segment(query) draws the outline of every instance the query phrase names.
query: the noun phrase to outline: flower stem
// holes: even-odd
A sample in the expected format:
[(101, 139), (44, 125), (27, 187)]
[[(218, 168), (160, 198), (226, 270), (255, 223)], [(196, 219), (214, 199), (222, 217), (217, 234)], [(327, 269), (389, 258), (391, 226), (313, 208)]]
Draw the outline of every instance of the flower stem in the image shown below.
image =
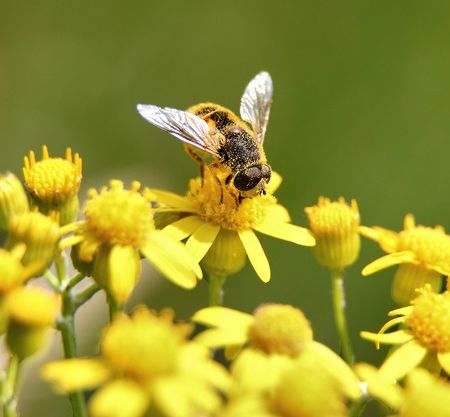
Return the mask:
[(363, 413), (371, 399), (370, 398), (370, 397), (363, 396), (352, 404), (349, 411), (349, 417), (360, 417)]
[(118, 303), (111, 297), (108, 297), (109, 312), (110, 322), (112, 323), (115, 318), (123, 311), (123, 304), (122, 306)]
[(13, 354), (10, 357), (7, 369), (6, 379), (3, 382), (2, 392), (3, 412), (3, 417), (17, 417), (17, 402), (16, 397), (17, 377), (19, 366), (19, 360), (17, 356)]
[(209, 274), (208, 276), (209, 288), (209, 306), (221, 306), (223, 303), (223, 298), (224, 294), (223, 287), (226, 277), (221, 276)]
[[(58, 322), (58, 328), (61, 334), (64, 354), (65, 359), (69, 359), (77, 357), (76, 339), (74, 319), (77, 306), (76, 306), (74, 301), (73, 290), (62, 285), (61, 284), (62, 306), (62, 315)], [(84, 395), (82, 391), (76, 391), (68, 395), (70, 400), (74, 417), (88, 417), (85, 399)], [(60, 257), (55, 260), (58, 277), (60, 283), (64, 283), (67, 282), (67, 275), (63, 257)]]
[(345, 310), (346, 306), (343, 276), (343, 269), (338, 271), (332, 271), (332, 288), (333, 308), (336, 326), (342, 351), (342, 355), (346, 362), (351, 365), (354, 363), (354, 356), (350, 339), (348, 332)]

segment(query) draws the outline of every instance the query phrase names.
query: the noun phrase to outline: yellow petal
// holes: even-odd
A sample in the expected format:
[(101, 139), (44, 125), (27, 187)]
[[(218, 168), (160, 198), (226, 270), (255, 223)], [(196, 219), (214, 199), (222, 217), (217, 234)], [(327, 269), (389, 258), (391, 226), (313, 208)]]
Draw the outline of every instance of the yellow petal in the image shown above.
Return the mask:
[(132, 246), (124, 246), (116, 245), (112, 247), (109, 257), (109, 280), (107, 287), (108, 291), (117, 302), (121, 305), (128, 299), (135, 286), (139, 276), (141, 267), (139, 255)]
[(210, 307), (204, 308), (196, 312), (192, 317), (192, 321), (209, 326), (226, 327), (224, 326), (233, 327), (243, 327), (248, 328), (248, 326), (252, 324), (254, 320), (253, 315), (229, 308), (218, 306)]
[(176, 240), (182, 240), (193, 234), (203, 223), (199, 216), (194, 215), (192, 216), (188, 216), (181, 219), (165, 227), (163, 230), (166, 233)]
[(93, 396), (90, 402), (89, 407), (90, 414), (94, 417), (139, 417), (143, 416), (149, 406), (149, 397), (139, 385), (129, 380), (116, 380), (106, 385)]
[(376, 241), (385, 252), (390, 253), (397, 251), (398, 239), (398, 234), (395, 232), (388, 229), (383, 228), (375, 226), (376, 227), (370, 227), (360, 226), (359, 230), (362, 235), (372, 240)]
[(406, 214), (404, 220), (404, 229), (407, 230), (414, 229), (416, 226), (415, 219), (413, 214), (409, 213), (410, 214)]
[(377, 333), (373, 333), (365, 331), (360, 332), (360, 336), (365, 339), (372, 341), (376, 343), (378, 348), (380, 343), (383, 344), (401, 344), (407, 342), (413, 338), (412, 334), (408, 331), (402, 330), (398, 330), (394, 332), (381, 334)]
[(437, 354), (437, 358), (439, 363), (448, 375), (450, 375), (450, 352), (446, 352), (442, 353), (443, 352), (438, 352)]
[(141, 250), (145, 256), (159, 271), (176, 284), (184, 288), (191, 288), (195, 287), (197, 281), (195, 276), (202, 277), (201, 269), (186, 249), (182, 243), (174, 240), (160, 231), (154, 230), (149, 236), (146, 245)]
[(355, 399), (361, 396), (361, 393), (359, 381), (355, 374), (345, 361), (338, 355), (328, 347), (318, 342), (312, 341), (306, 346), (305, 351), (309, 350), (318, 355), (327, 368), (342, 385), (349, 397)]
[(270, 180), (266, 187), (266, 191), (271, 194), (275, 193), (275, 192), (280, 186), (282, 182), (282, 178), (281, 175), (274, 171), (272, 171)]
[(179, 365), (182, 370), (188, 374), (209, 383), (218, 388), (223, 392), (229, 392), (233, 384), (233, 381), (229, 373), (224, 366), (214, 361), (210, 360), (210, 351), (204, 347), (194, 342), (192, 342), (184, 345), (180, 355)]
[(291, 218), (289, 213), (287, 209), (283, 206), (279, 204), (269, 204), (271, 205), (267, 205), (264, 209), (266, 219), (267, 218), (276, 219), (277, 222), (285, 222), (287, 223), (291, 221)]
[(402, 378), (410, 371), (418, 365), (423, 360), (427, 353), (427, 349), (414, 340), (411, 341), (401, 346), (389, 356), (380, 368), (379, 372), (382, 377), (387, 379), (398, 380)]
[(408, 307), (404, 307), (392, 310), (388, 313), (388, 316), (392, 317), (393, 316), (404, 316), (408, 315), (413, 311), (414, 307), (412, 306), (406, 306)]
[(58, 391), (63, 392), (68, 392), (80, 389), (91, 389), (103, 383), (109, 378), (111, 373), (108, 367), (101, 360), (87, 359), (69, 359), (66, 360), (51, 362), (43, 366), (42, 371), (42, 376), (53, 383)]
[(170, 192), (162, 190), (156, 189), (149, 189), (156, 197), (158, 203), (171, 207), (178, 209), (179, 211), (190, 212), (196, 212), (195, 206), (191, 200), (183, 196)]
[(203, 331), (196, 336), (194, 340), (198, 343), (204, 346), (211, 348), (219, 348), (224, 347), (230, 345), (242, 345), (246, 342), (247, 338), (246, 332), (243, 332), (241, 328), (236, 329), (226, 327), (222, 328), (207, 329)]
[(382, 377), (376, 368), (371, 365), (364, 363), (360, 363), (355, 366), (355, 371), (362, 380), (367, 383), (368, 389), (370, 395), (383, 400), (387, 404), (391, 407), (396, 409), (399, 408), (402, 402), (402, 392), (399, 385)]
[(239, 384), (240, 390), (244, 390), (248, 392), (254, 392), (263, 391), (275, 387), (278, 383), (283, 374), (293, 362), (294, 359), (286, 355), (268, 355), (260, 351), (252, 349), (244, 349), (241, 353), (235, 360), (232, 365), (231, 370), (233, 376)]
[(255, 230), (267, 235), (280, 239), (292, 242), (300, 245), (307, 246), (315, 246), (315, 239), (312, 234), (308, 229), (292, 224), (288, 223), (276, 222), (271, 222), (269, 218), (266, 218), (266, 220), (253, 227)]
[(412, 252), (406, 251), (402, 251), (389, 254), (377, 259), (365, 267), (362, 271), (362, 275), (365, 276), (370, 275), (383, 269), (396, 265), (404, 263), (415, 263), (415, 256)]
[(218, 234), (220, 230), (220, 226), (210, 223), (203, 223), (188, 240), (186, 243), (186, 247), (193, 256), (195, 260), (200, 261), (205, 255), (208, 251), (212, 245)]
[(255, 233), (251, 230), (245, 230), (243, 231), (239, 231), (238, 233), (246, 251), (250, 261), (257, 274), (263, 282), (267, 283), (270, 279), (271, 274), (270, 267), (269, 263), (262, 247)]
[(185, 389), (189, 383), (189, 381), (182, 382), (184, 381), (180, 378), (174, 377), (168, 377), (164, 378), (160, 378), (154, 382), (153, 393), (154, 400), (160, 410), (165, 415), (169, 417), (189, 417), (192, 413), (192, 406), (189, 400), (189, 396), (185, 394)]

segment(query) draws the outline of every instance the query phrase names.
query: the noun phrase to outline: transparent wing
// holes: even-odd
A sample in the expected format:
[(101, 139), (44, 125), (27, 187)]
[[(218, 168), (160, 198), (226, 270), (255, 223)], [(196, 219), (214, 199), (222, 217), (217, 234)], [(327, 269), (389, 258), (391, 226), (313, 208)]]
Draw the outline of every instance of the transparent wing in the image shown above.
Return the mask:
[(138, 104), (137, 109), (141, 116), (149, 122), (172, 135), (178, 139), (184, 142), (211, 154), (218, 156), (218, 152), (219, 144), (217, 140), (210, 136), (208, 124), (200, 117), (188, 112), (167, 107), (163, 108), (153, 105), (146, 105)]
[(271, 77), (268, 72), (260, 72), (253, 78), (247, 86), (241, 99), (240, 112), (241, 118), (252, 126), (257, 136), (257, 141), (262, 144), (263, 142), (268, 122), (273, 93), (273, 85)]

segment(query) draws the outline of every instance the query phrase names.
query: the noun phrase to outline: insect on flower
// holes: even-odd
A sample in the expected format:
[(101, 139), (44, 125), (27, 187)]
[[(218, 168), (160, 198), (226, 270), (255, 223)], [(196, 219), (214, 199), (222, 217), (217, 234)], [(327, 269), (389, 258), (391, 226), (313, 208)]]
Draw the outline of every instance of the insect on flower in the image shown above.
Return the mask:
[(188, 151), (197, 161), (203, 164), (205, 160), (198, 154), (197, 150), (203, 151), (212, 156), (215, 164), (227, 167), (229, 171), (226, 184), (232, 183), (242, 197), (251, 197), (261, 194), (265, 194), (265, 187), (271, 177), (271, 168), (267, 161), (263, 148), (263, 144), (269, 116), (273, 92), (272, 80), (268, 72), (260, 72), (248, 84), (241, 99), (240, 110), (241, 121), (231, 110), (213, 103), (202, 103), (191, 107), (184, 111), (166, 107), (162, 108), (154, 105), (137, 104), (137, 111), (150, 123), (169, 133), (189, 146)]

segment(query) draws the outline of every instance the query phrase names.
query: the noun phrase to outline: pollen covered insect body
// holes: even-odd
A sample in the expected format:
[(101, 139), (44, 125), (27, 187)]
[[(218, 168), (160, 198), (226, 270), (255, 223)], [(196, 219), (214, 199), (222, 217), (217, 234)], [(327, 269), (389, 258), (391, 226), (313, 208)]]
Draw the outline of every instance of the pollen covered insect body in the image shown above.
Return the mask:
[(147, 121), (165, 131), (194, 148), (212, 155), (215, 163), (228, 167), (230, 174), (226, 183), (232, 183), (242, 197), (251, 197), (265, 192), (265, 187), (271, 176), (271, 169), (267, 161), (263, 147), (264, 139), (268, 121), (273, 92), (272, 80), (268, 72), (261, 72), (254, 77), (247, 86), (241, 99), (240, 112), (242, 120), (235, 115), (232, 111), (222, 106), (212, 103), (202, 103), (191, 107), (184, 111), (166, 107), (162, 108), (154, 105), (137, 105), (138, 111)]

